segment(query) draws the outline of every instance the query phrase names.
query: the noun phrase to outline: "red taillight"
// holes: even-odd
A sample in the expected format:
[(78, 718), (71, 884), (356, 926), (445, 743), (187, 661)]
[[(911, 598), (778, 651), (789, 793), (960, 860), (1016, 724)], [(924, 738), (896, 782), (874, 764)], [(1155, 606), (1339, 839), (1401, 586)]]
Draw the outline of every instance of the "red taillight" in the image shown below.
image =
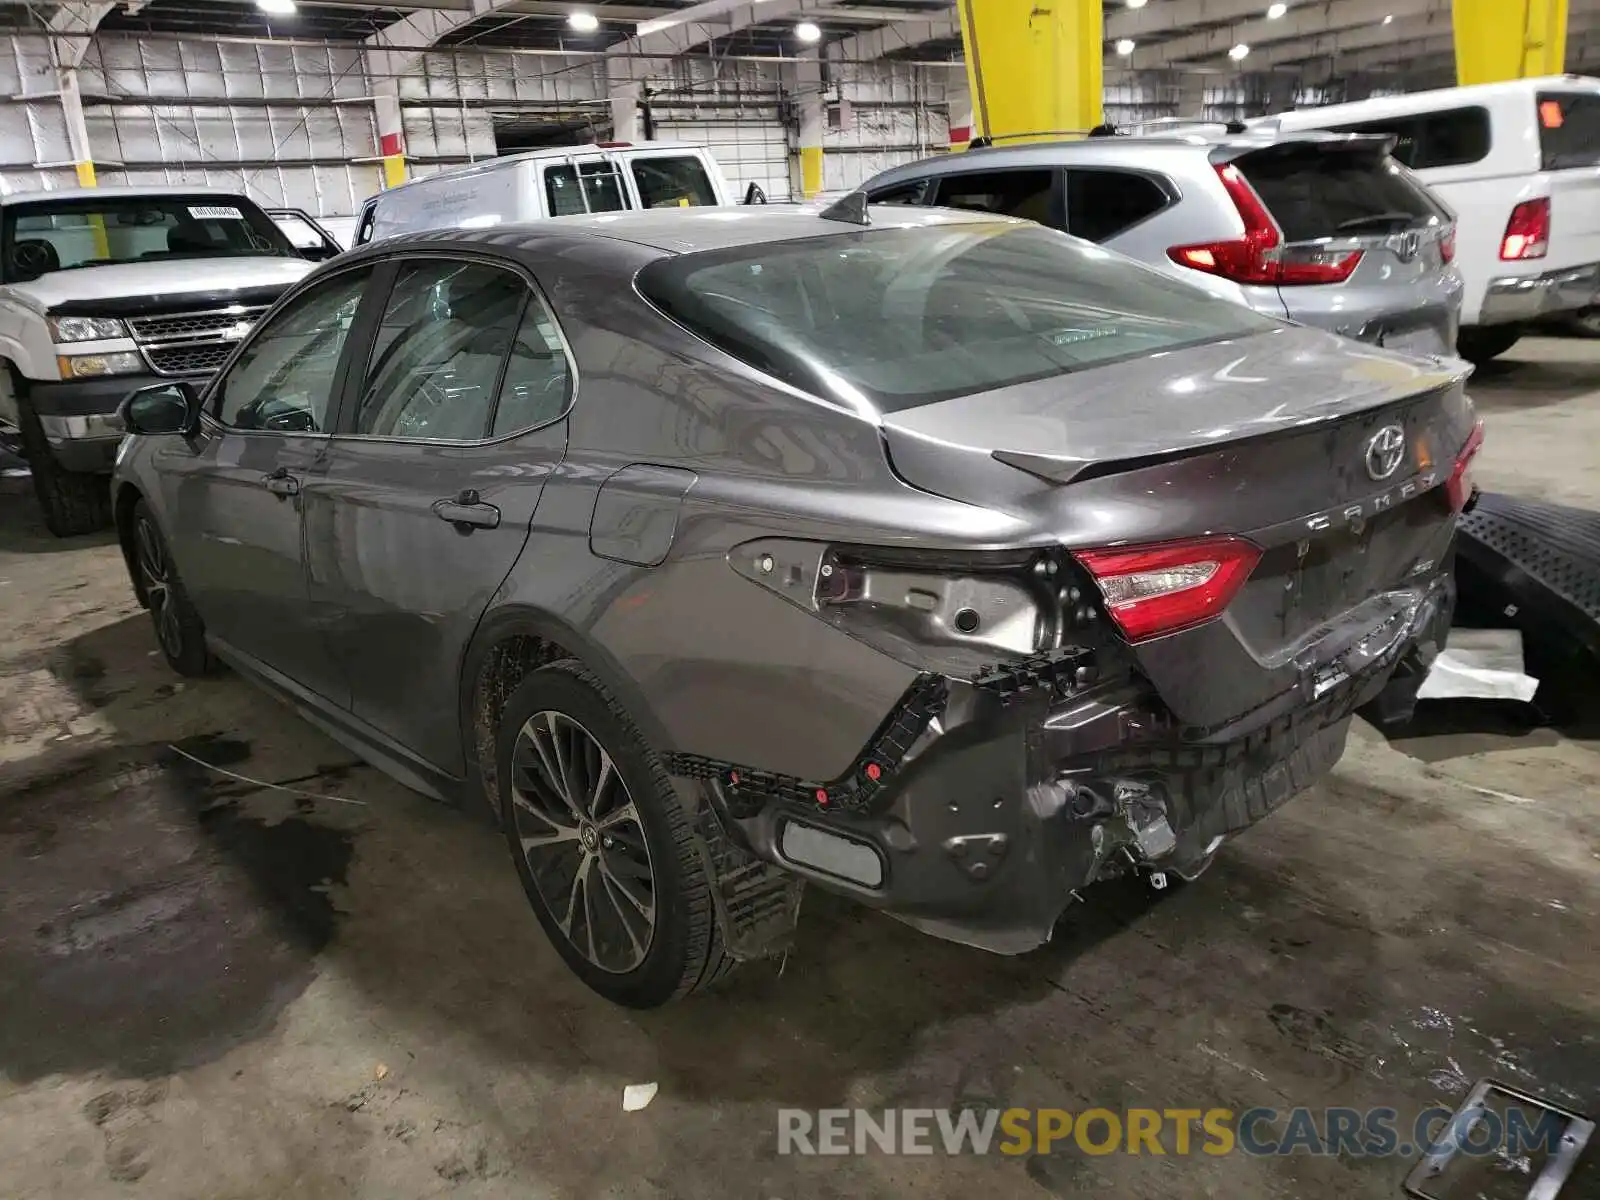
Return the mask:
[(1519, 203), (1513, 210), (1507, 225), (1500, 252), (1500, 259), (1508, 261), (1543, 258), (1546, 254), (1550, 235), (1551, 207), (1549, 197)]
[(1456, 251), (1456, 230), (1454, 226), (1449, 226), (1441, 236), (1438, 243), (1441, 258), (1443, 263), (1448, 264), (1453, 261)]
[(1242, 220), (1246, 231), (1241, 239), (1173, 247), (1168, 252), (1170, 258), (1180, 265), (1224, 277), (1239, 283), (1278, 286), (1339, 283), (1349, 278), (1363, 257), (1363, 251), (1326, 251), (1313, 248), (1283, 247), (1281, 234), (1257, 193), (1236, 167), (1229, 163), (1216, 168), (1219, 178)]
[(1472, 492), (1471, 465), (1484, 440), (1484, 425), (1480, 419), (1475, 424), (1466, 442), (1457, 457), (1451, 474), (1446, 485), (1446, 494), (1452, 511), (1459, 513), (1466, 507)]
[(1109, 614), (1130, 641), (1136, 642), (1198, 625), (1223, 612), (1259, 562), (1260, 552), (1255, 545), (1237, 538), (1223, 537), (1148, 546), (1075, 552), (1075, 557), (1093, 576), (1103, 596)]

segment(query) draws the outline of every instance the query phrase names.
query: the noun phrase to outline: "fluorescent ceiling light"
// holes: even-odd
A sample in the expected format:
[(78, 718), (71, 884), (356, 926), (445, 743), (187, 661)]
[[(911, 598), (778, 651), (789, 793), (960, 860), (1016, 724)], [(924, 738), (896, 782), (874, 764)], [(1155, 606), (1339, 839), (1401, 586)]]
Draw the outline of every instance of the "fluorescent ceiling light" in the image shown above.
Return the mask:
[(571, 11), (567, 20), (569, 27), (576, 31), (586, 33), (595, 31), (599, 25), (598, 19), (592, 12), (580, 9)]
[(1250, 52), (1250, 47), (1243, 42), (1232, 47), (1229, 52), (1229, 57), (1236, 61), (1244, 59)]
[(794, 29), (795, 36), (801, 41), (809, 43), (818, 41), (821, 36), (821, 31), (818, 25), (809, 21), (802, 21), (797, 24)]
[(277, 15), (293, 15), (297, 10), (296, 0), (256, 0), (257, 7), (267, 13)]
[(1266, 15), (1268, 19), (1273, 20), (1279, 19), (1285, 15), (1287, 11), (1287, 4), (1279, 2), (1271, 4), (1268, 9)]
[(1394, 19), (1393, 14), (1389, 14), (1384, 17), (1382, 23), (1384, 25), (1388, 25), (1392, 23)]
[(1126, 0), (1127, 7), (1131, 9), (1138, 9), (1144, 7), (1148, 0)]
[(1118, 55), (1125, 57), (1130, 56), (1133, 52), (1136, 46), (1135, 40), (1123, 38), (1116, 42), (1116, 51)]

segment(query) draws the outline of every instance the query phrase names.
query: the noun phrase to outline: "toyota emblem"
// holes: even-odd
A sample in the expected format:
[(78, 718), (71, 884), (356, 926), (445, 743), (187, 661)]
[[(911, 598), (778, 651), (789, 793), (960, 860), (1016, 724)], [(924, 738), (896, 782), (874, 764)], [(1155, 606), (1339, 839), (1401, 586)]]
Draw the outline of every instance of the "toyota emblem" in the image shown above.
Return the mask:
[(1405, 458), (1406, 448), (1404, 431), (1400, 425), (1389, 425), (1381, 429), (1367, 441), (1365, 451), (1366, 468), (1372, 480), (1381, 481), (1390, 478), (1400, 467)]

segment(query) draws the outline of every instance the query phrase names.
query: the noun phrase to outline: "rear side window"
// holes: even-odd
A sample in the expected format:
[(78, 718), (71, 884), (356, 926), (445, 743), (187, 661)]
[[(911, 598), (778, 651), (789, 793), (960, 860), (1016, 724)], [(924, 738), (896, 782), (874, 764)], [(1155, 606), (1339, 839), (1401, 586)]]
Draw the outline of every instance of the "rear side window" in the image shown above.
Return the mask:
[(471, 442), (485, 437), (505, 361), (521, 322), (527, 287), (516, 274), (490, 266), (446, 260), (426, 260), (404, 264), (388, 298), (371, 353), (353, 430), (358, 435)]
[(1169, 199), (1162, 187), (1148, 176), (1128, 171), (1070, 168), (1067, 177), (1067, 195), (1068, 231), (1076, 236), (1095, 242), (1103, 242), (1138, 224), (1167, 206)]
[(1335, 127), (1338, 132), (1390, 135), (1397, 139), (1393, 155), (1399, 161), (1413, 170), (1473, 164), (1487, 157), (1491, 146), (1491, 125), (1489, 111), (1479, 105), (1456, 109), (1405, 116)]
[(717, 201), (711, 182), (701, 162), (693, 156), (669, 157), (653, 157), (633, 159), (631, 169), (642, 207), (648, 209), (715, 205)]
[(1365, 150), (1331, 149), (1308, 142), (1270, 148), (1243, 156), (1234, 163), (1259, 196), (1290, 243), (1334, 237), (1390, 233), (1448, 218), (1422, 187), (1388, 156)]
[(565, 164), (546, 168), (544, 177), (547, 205), (551, 216), (577, 215), (582, 213), (619, 211), (628, 207), (621, 178), (609, 161), (593, 161), (576, 164)]
[(939, 177), (934, 204), (939, 206), (977, 211), (1019, 218), (1057, 227), (1061, 225), (1056, 186), (1060, 173), (1053, 169), (1022, 169), (968, 173)]
[(1542, 169), (1549, 170), (1600, 165), (1600, 94), (1579, 93), (1539, 93), (1538, 108), (1542, 162)]
[(676, 321), (745, 363), (844, 407), (896, 410), (1087, 369), (1103, 363), (1277, 328), (1279, 323), (1167, 275), (1038, 226), (978, 221), (972, 224), (874, 229), (663, 258), (645, 268), (637, 278), (642, 293)]

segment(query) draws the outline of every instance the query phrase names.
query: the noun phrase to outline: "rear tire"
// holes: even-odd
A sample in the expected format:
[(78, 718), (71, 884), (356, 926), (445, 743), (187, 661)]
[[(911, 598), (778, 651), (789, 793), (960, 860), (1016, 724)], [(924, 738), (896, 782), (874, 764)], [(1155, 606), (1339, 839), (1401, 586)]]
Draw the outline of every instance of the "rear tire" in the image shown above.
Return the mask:
[(19, 405), (19, 423), (22, 441), (37, 497), (41, 507), (47, 529), (58, 538), (87, 534), (106, 528), (110, 521), (109, 482), (105, 476), (67, 471), (55, 460), (37, 415), (24, 403)]
[(1482, 326), (1461, 329), (1458, 334), (1457, 349), (1460, 356), (1477, 365), (1487, 363), (1509, 351), (1522, 337), (1522, 329), (1514, 326)]
[(523, 888), (547, 936), (575, 974), (603, 998), (630, 1008), (653, 1008), (683, 996), (725, 975), (732, 965), (723, 948), (712, 892), (696, 832), (660, 759), (604, 685), (575, 660), (566, 659), (527, 675), (507, 702), (498, 728), (496, 752), (502, 823)]
[(206, 647), (203, 622), (187, 596), (165, 540), (143, 500), (135, 502), (131, 518), (133, 563), (154, 624), (159, 647), (172, 669), (185, 677), (197, 677), (212, 673), (216, 664)]

